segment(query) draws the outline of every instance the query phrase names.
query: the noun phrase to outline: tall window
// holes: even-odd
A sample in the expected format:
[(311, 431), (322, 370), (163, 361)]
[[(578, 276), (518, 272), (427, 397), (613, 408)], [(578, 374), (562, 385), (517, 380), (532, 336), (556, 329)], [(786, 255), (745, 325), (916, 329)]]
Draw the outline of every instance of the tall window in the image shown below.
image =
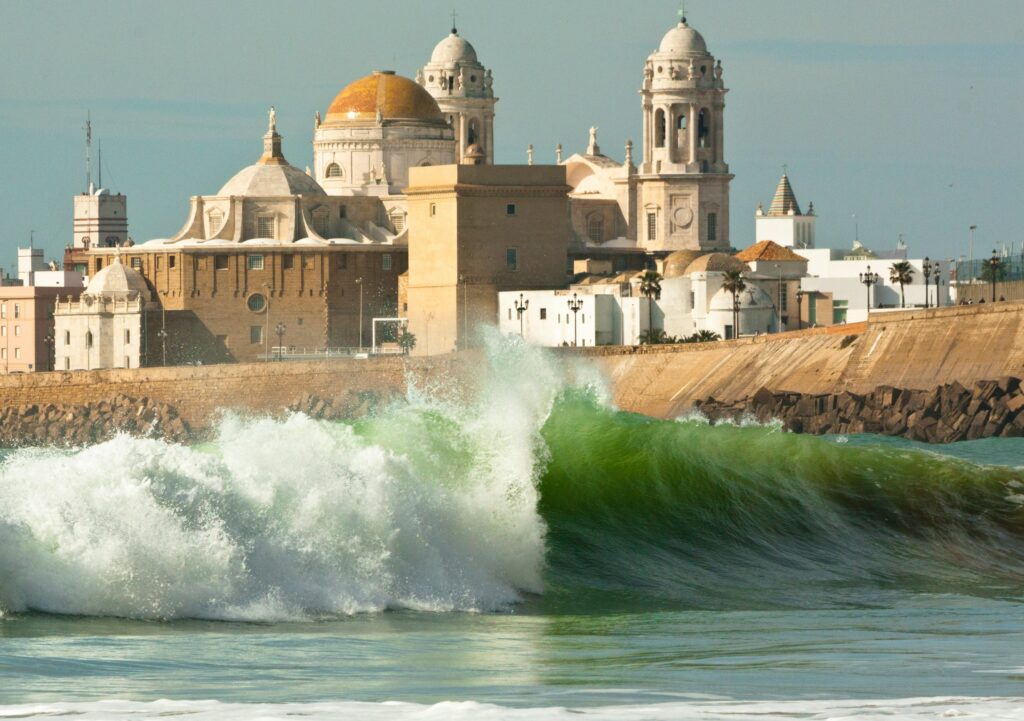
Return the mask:
[(709, 146), (709, 120), (707, 111), (702, 109), (699, 114), (698, 119), (698, 139), (699, 147), (705, 148)]
[(16, 336), (20, 336), (21, 334), (21, 326), (19, 325), (15, 325), (14, 328), (15, 333), (13, 334)]
[(382, 254), (382, 270), (386, 271), (390, 271), (392, 268), (392, 254)]
[(274, 228), (274, 216), (259, 216), (257, 219), (257, 237), (260, 238), (273, 239), (275, 235)]
[(259, 344), (263, 342), (263, 325), (254, 325), (250, 327), (250, 342), (253, 344)]
[(7, 305), (5, 301), (4, 303), (0, 304), (0, 318), (6, 318), (7, 316)]
[(588, 222), (588, 236), (591, 241), (601, 243), (603, 239), (603, 219), (599, 217), (591, 217)]
[(338, 253), (337, 268), (340, 269), (347, 269), (347, 257), (348, 257), (347, 253)]
[(284, 254), (282, 257), (282, 268), (285, 270), (291, 270), (294, 266), (294, 258), (293, 254)]
[(70, 339), (71, 336), (70, 331), (65, 331), (64, 344), (69, 346), (71, 342)]
[(247, 256), (247, 266), (248, 270), (264, 270), (264, 256), (261, 254), (251, 254)]
[(132, 268), (138, 271), (142, 271), (142, 259), (139, 257), (132, 257), (130, 263)]
[(16, 303), (14, 305), (14, 318), (16, 319), (20, 318), (20, 304)]
[(516, 271), (518, 268), (518, 255), (517, 248), (507, 248), (506, 253), (506, 264), (507, 270)]
[(16, 359), (20, 359), (21, 357), (21, 348), (17, 346), (14, 350), (14, 355)]
[(648, 240), (657, 240), (657, 212), (647, 212), (647, 234)]
[(666, 134), (666, 121), (664, 109), (658, 109), (655, 113), (655, 147), (661, 148), (665, 146)]
[(220, 229), (223, 222), (223, 213), (218, 209), (213, 209), (208, 214), (208, 221), (207, 234), (212, 235)]
[(125, 332), (125, 339), (124, 341), (126, 345), (130, 345), (131, 341), (131, 334), (130, 329), (126, 329)]
[(176, 266), (176, 256), (174, 255), (169, 255), (168, 258), (168, 268), (173, 270)]
[(707, 220), (707, 240), (712, 241), (717, 240), (717, 213), (708, 213)]
[(87, 348), (91, 348), (93, 343), (93, 336), (91, 331), (87, 331), (85, 335), (85, 344)]
[(326, 173), (326, 178), (338, 178), (342, 177), (342, 170), (339, 164), (335, 163), (332, 163), (327, 166)]

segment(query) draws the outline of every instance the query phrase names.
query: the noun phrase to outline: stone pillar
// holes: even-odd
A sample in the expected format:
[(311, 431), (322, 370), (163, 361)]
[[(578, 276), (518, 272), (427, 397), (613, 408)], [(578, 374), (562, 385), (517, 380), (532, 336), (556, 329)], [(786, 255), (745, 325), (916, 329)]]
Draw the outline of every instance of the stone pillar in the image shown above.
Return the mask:
[(688, 160), (689, 163), (696, 163), (698, 113), (696, 104), (692, 103), (689, 106), (689, 118), (687, 126), (688, 132), (689, 157)]
[(651, 162), (652, 150), (652, 114), (653, 110), (650, 105), (645, 104), (643, 107), (643, 154), (641, 163), (646, 173), (649, 168), (649, 163)]
[(678, 144), (675, 127), (676, 125), (676, 113), (675, 106), (670, 105), (666, 107), (665, 113), (666, 123), (666, 134), (669, 162), (674, 163), (678, 162)]
[(724, 164), (724, 107), (719, 106), (715, 111), (715, 124), (714, 129), (715, 137), (714, 148), (715, 156), (714, 161), (719, 164)]
[(459, 138), (456, 162), (458, 164), (462, 164), (467, 146), (468, 130), (468, 119), (464, 114), (460, 113), (459, 116)]

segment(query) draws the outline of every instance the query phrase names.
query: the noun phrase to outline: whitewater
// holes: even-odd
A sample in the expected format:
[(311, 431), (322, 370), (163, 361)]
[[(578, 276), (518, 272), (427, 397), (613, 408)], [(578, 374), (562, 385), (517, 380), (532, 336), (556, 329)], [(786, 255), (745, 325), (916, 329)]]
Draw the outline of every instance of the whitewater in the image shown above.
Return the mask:
[(358, 422), (325, 422), (297, 414), (274, 418), (225, 414), (212, 441), (190, 447), (127, 435), (82, 449), (32, 448), (0, 451), (0, 717), (144, 718), (183, 715), (201, 719), (269, 718), (460, 719), (1024, 718), (1019, 682), (1024, 670), (1024, 442), (1004, 438), (931, 449), (899, 439), (802, 437), (757, 424), (711, 426), (698, 417), (660, 421), (615, 410), (599, 376), (586, 365), (492, 336), (478, 387), (411, 388), (407, 397)]

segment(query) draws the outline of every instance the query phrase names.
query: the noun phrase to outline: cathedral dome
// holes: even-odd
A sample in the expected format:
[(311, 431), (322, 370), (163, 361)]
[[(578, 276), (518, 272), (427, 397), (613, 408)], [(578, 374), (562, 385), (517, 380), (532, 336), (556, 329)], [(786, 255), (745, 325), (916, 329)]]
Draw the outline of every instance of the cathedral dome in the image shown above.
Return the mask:
[(474, 63), (478, 62), (476, 51), (470, 43), (458, 35), (454, 28), (452, 33), (436, 45), (431, 56), (431, 63), (438, 64), (454, 63), (460, 61)]
[(141, 273), (124, 265), (121, 261), (119, 253), (111, 263), (97, 272), (90, 279), (84, 295), (96, 297), (101, 296), (122, 297), (138, 293), (140, 297), (147, 300), (151, 297), (149, 288)]
[(346, 124), (353, 121), (364, 122), (377, 120), (379, 111), (381, 120), (404, 120), (443, 124), (445, 120), (435, 100), (429, 93), (413, 80), (397, 75), (392, 71), (377, 71), (348, 85), (337, 95), (329, 107), (324, 121), (325, 125)]
[(300, 195), (327, 195), (322, 187), (312, 178), (300, 170), (286, 163), (276, 164), (258, 162), (241, 170), (220, 189), (218, 196), (250, 196), (267, 197)]
[(708, 54), (706, 43), (701, 34), (692, 28), (683, 20), (664, 36), (659, 47), (659, 52), (676, 56), (685, 56), (704, 55)]

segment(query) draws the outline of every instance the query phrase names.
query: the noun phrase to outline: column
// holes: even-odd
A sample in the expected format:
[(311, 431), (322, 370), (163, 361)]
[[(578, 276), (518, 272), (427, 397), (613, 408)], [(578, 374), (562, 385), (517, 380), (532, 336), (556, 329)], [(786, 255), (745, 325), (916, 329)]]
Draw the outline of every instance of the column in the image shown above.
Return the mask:
[(649, 172), (649, 165), (651, 161), (652, 151), (652, 134), (651, 130), (652, 118), (652, 107), (649, 105), (643, 105), (643, 154), (641, 166), (644, 170), (642, 172)]
[(724, 107), (718, 107), (715, 111), (715, 125), (714, 129), (715, 137), (715, 141), (714, 145), (715, 151), (715, 162), (724, 165)]
[(464, 114), (460, 112), (459, 117), (459, 137), (458, 148), (455, 161), (458, 165), (462, 163), (467, 145), (468, 129), (468, 120)]
[(696, 163), (698, 113), (696, 104), (692, 103), (689, 106), (689, 117), (687, 125), (688, 134), (689, 158), (689, 163)]
[(678, 142), (675, 129), (676, 123), (676, 115), (675, 106), (667, 106), (665, 110), (666, 128), (666, 135), (668, 151), (668, 158), (670, 163), (678, 162)]

